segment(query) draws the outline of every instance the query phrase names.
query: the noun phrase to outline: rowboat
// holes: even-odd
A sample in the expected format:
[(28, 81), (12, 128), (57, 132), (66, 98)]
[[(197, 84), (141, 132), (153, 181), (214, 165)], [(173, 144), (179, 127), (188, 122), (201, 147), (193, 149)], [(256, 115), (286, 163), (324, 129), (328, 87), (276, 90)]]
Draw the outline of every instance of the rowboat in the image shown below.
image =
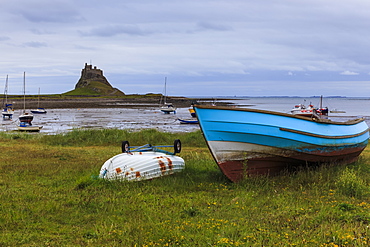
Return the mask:
[(168, 147), (173, 147), (171, 146), (153, 146), (149, 144), (137, 147), (131, 147), (128, 141), (124, 141), (122, 144), (122, 153), (111, 158), (106, 161), (101, 168), (99, 177), (110, 180), (115, 180), (136, 181), (147, 180), (173, 174), (182, 171), (185, 167), (185, 162), (181, 157), (174, 155), (181, 151), (181, 144), (180, 140), (175, 140), (173, 146), (175, 151), (171, 152), (159, 148)]
[(44, 127), (42, 126), (34, 126), (31, 124), (27, 122), (20, 122), (20, 125), (18, 127), (18, 131), (31, 132), (38, 132)]
[(345, 122), (338, 122), (327, 119), (305, 117), (284, 113), (245, 108), (238, 108), (196, 105), (195, 109), (201, 129), (211, 152), (220, 169), (230, 180), (237, 182), (250, 175), (258, 175), (275, 174), (292, 166), (328, 163), (335, 164), (347, 164), (356, 161), (369, 142), (369, 129), (363, 117)]
[(178, 119), (181, 124), (197, 124), (199, 123), (197, 119), (179, 119), (181, 118)]

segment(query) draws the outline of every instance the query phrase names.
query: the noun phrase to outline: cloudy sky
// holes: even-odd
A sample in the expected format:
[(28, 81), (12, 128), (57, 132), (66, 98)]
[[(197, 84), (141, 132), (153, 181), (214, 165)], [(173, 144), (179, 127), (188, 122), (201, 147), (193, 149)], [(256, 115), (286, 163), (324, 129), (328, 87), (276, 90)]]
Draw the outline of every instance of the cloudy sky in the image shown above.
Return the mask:
[(305, 0), (269, 0), (257, 1), (235, 0), (199, 0), (195, 1), (181, 0), (104, 0), (11, 0), (0, 0), (0, 89), (5, 83), (6, 75), (9, 75), (9, 94), (22, 94), (23, 72), (26, 72), (26, 94), (37, 94), (39, 87), (42, 94), (61, 93), (74, 89), (85, 63), (91, 64), (103, 70), (106, 77), (111, 84), (128, 94), (164, 93), (164, 78), (167, 77), (167, 91), (169, 95), (198, 96), (310, 96), (315, 95), (370, 96), (370, 0)]

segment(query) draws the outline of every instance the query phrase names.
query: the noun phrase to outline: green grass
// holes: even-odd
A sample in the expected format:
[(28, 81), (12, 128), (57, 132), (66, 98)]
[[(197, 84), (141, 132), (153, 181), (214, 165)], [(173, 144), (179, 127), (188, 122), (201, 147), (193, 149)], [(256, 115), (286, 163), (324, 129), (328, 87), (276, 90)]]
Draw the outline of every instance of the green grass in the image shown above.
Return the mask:
[[(21, 134), (0, 134), (0, 144), (2, 151), (0, 185), (0, 246), (370, 246), (370, 205), (369, 198), (370, 170), (369, 149), (365, 150), (359, 162), (348, 166), (324, 166), (314, 169), (305, 168), (295, 173), (287, 173), (273, 177), (251, 177), (237, 184), (229, 182), (219, 170), (207, 148), (200, 132), (181, 134), (162, 133), (152, 130), (133, 132), (118, 130), (76, 130), (69, 133), (54, 136)], [(185, 159), (186, 167), (184, 171), (174, 175), (148, 181), (132, 182), (105, 181), (96, 178), (102, 165), (107, 159), (120, 152), (120, 141), (129, 140), (132, 145), (151, 144), (167, 144), (178, 138), (182, 140), (183, 150), (179, 155)]]

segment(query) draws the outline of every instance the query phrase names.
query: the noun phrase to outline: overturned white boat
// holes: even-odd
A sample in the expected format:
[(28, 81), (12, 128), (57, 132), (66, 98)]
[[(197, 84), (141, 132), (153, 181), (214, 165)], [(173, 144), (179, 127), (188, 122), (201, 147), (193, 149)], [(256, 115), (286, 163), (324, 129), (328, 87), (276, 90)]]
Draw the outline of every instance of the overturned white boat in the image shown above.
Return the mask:
[(181, 152), (181, 143), (178, 139), (174, 141), (174, 152), (170, 152), (158, 148), (167, 147), (173, 147), (171, 146), (153, 146), (149, 144), (138, 147), (130, 147), (128, 141), (124, 141), (122, 144), (122, 153), (115, 156), (107, 160), (103, 165), (100, 171), (99, 177), (106, 179), (116, 179), (130, 181), (138, 181), (151, 179), (173, 174), (182, 171), (185, 167), (185, 162), (181, 157), (174, 155)]

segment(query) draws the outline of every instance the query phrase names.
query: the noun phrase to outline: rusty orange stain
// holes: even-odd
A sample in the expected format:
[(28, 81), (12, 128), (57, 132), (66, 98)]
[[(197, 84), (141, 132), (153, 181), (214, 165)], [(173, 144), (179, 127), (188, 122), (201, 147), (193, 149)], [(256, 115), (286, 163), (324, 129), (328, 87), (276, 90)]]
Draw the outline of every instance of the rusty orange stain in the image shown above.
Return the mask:
[(115, 169), (117, 170), (116, 171), (118, 174), (122, 172), (122, 171), (119, 167)]
[(162, 160), (158, 160), (158, 161), (160, 168), (160, 169), (162, 173), (166, 171), (166, 167), (163, 161)]
[(134, 171), (134, 169), (132, 168), (129, 169), (132, 171)]
[(131, 173), (127, 172), (126, 171), (125, 176), (127, 176)]
[(168, 166), (171, 171), (173, 168), (172, 160), (168, 157), (166, 157), (166, 158), (168, 162)]
[(136, 177), (140, 177), (141, 175), (139, 171), (136, 172)]

